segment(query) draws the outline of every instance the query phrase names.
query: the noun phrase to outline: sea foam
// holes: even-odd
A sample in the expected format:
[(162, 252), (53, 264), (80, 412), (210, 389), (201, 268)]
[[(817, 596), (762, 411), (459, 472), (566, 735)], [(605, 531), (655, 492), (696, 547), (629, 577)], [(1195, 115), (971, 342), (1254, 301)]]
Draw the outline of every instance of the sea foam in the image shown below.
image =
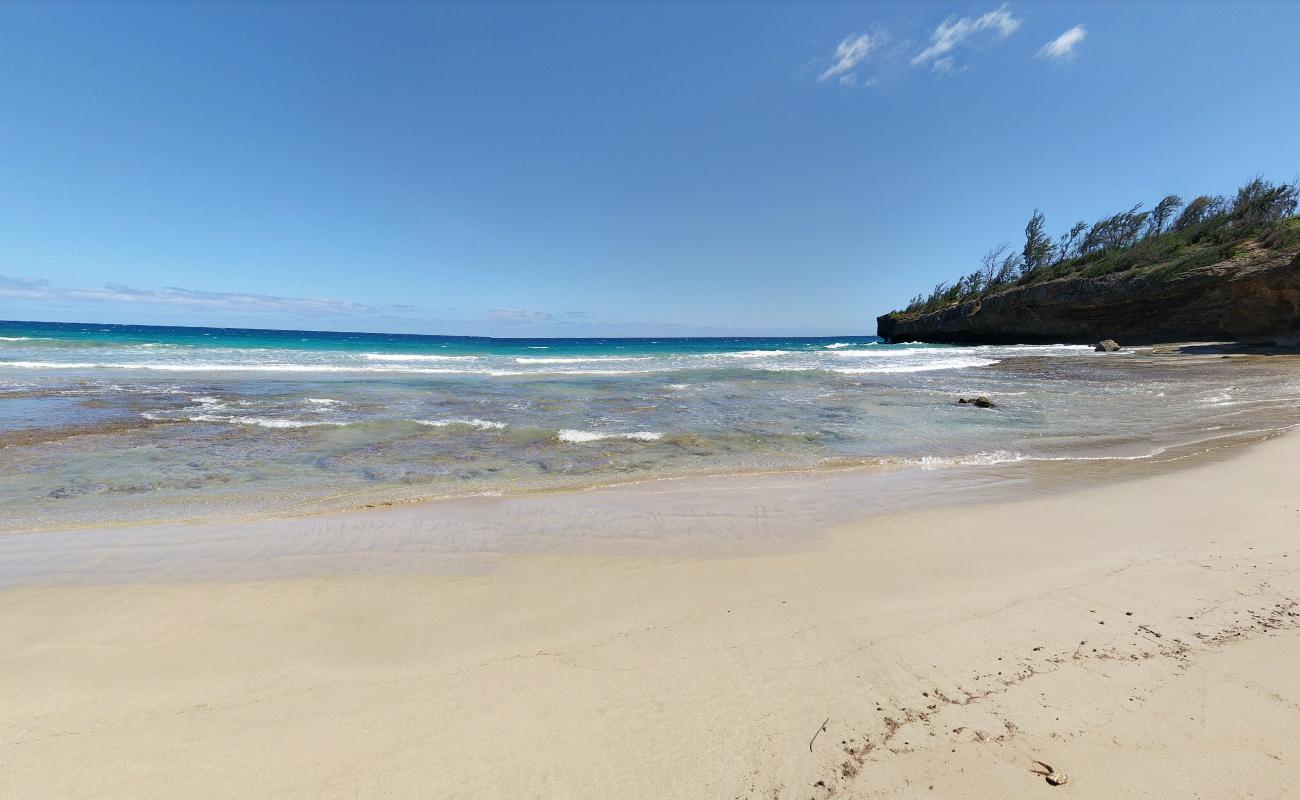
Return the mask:
[(568, 364), (642, 361), (651, 360), (653, 357), (630, 357), (608, 356), (606, 357), (518, 357), (514, 359), (515, 363), (520, 365), (533, 364), (539, 365), (548, 364)]
[(572, 443), (583, 443), (609, 439), (621, 439), (639, 441), (656, 441), (662, 438), (663, 432), (644, 431), (621, 433), (585, 431), (568, 429), (558, 431), (557, 437), (560, 441)]
[(456, 356), (450, 355), (422, 354), (397, 354), (365, 353), (361, 356), (368, 360), (386, 362), (415, 362), (438, 361), (477, 361), (479, 356), (471, 355), (460, 355)]
[(482, 430), (503, 429), (507, 427), (505, 423), (474, 418), (475, 419), (414, 420), (417, 424), (434, 427), (462, 426), (476, 428)]

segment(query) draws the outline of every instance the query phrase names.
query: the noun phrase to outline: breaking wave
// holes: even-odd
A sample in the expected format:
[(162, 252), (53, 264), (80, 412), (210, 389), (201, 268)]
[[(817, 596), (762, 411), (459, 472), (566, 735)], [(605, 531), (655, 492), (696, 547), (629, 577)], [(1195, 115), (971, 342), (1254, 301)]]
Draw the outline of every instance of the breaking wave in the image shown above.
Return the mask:
[(578, 443), (583, 443), (609, 439), (621, 439), (639, 441), (656, 441), (662, 438), (663, 432), (642, 431), (621, 433), (585, 431), (568, 429), (558, 431), (557, 437), (561, 442)]

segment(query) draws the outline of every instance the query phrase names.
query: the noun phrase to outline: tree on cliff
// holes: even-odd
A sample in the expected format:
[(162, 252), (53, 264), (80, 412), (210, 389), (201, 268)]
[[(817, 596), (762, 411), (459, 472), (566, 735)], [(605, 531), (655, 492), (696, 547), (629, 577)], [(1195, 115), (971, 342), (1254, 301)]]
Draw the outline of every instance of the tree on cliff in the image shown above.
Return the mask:
[(1166, 224), (1170, 222), (1174, 215), (1183, 205), (1183, 199), (1177, 195), (1171, 194), (1159, 201), (1153, 209), (1148, 219), (1147, 236), (1159, 236), (1164, 232)]
[(1004, 244), (985, 253), (978, 269), (954, 282), (939, 283), (928, 297), (915, 296), (906, 311), (930, 311), (1000, 291), (1013, 285), (1023, 285), (1081, 273), (1093, 277), (1142, 268), (1158, 268), (1158, 275), (1173, 276), (1184, 270), (1231, 260), (1248, 238), (1269, 249), (1300, 243), (1300, 220), (1291, 220), (1300, 205), (1300, 183), (1275, 184), (1257, 176), (1239, 188), (1231, 202), (1221, 196), (1199, 195), (1185, 205), (1180, 195), (1166, 195), (1147, 213), (1140, 202), (1129, 209), (1100, 219), (1091, 225), (1080, 221), (1054, 243), (1045, 230), (1045, 214), (1036, 208), (1025, 229), (1025, 244), (1019, 253)]
[(1051, 261), (1054, 249), (1051, 237), (1045, 233), (1045, 215), (1036, 208), (1025, 229), (1026, 240), (1022, 253), (1021, 269), (1023, 275), (1033, 274)]
[(1231, 215), (1234, 219), (1246, 225), (1268, 224), (1289, 216), (1295, 213), (1297, 206), (1297, 199), (1300, 194), (1300, 186), (1295, 182), (1277, 185), (1257, 176), (1239, 189), (1232, 205)]
[(1015, 275), (1019, 264), (1019, 256), (1012, 252), (1008, 243), (1002, 243), (997, 247), (985, 253), (981, 260), (981, 271), (986, 289), (995, 289), (1009, 284)]
[(1079, 249), (1081, 256), (1098, 250), (1125, 249), (1135, 244), (1149, 216), (1149, 212), (1140, 212), (1142, 204), (1138, 203), (1130, 209), (1099, 220), (1091, 226), (1083, 237)]
[(1187, 204), (1174, 223), (1172, 230), (1178, 232), (1186, 230), (1198, 224), (1208, 218), (1222, 214), (1226, 207), (1224, 198), (1216, 196), (1200, 195)]
[(1013, 252), (1007, 252), (1003, 257), (999, 266), (997, 282), (997, 286), (1003, 286), (1009, 284), (1020, 269), (1021, 262), (1020, 255)]
[(1089, 228), (1088, 223), (1079, 220), (1067, 233), (1061, 235), (1057, 249), (1057, 259), (1061, 261), (1079, 255), (1078, 249), (1083, 233)]

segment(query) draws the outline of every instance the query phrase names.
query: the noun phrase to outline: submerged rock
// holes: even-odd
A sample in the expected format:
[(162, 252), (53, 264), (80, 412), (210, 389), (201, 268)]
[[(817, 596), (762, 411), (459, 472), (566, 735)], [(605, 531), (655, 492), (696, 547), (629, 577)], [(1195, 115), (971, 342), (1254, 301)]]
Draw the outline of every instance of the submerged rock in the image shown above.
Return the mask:
[(980, 408), (996, 408), (997, 406), (991, 399), (986, 396), (980, 396), (973, 398), (959, 398), (958, 404), (964, 404), (973, 405)]
[(1096, 344), (1094, 348), (1096, 352), (1115, 352), (1121, 349), (1119, 344), (1114, 339), (1105, 339)]

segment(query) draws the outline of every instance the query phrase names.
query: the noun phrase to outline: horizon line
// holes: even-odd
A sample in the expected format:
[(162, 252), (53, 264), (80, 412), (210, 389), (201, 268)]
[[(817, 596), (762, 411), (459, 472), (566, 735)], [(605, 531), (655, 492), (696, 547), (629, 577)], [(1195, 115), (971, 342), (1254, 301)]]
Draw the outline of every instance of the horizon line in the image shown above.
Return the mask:
[(756, 339), (803, 339), (882, 338), (875, 334), (851, 334), (805, 335), (751, 335), (687, 336), (674, 335), (658, 336), (501, 336), (462, 334), (404, 333), (375, 331), (252, 327), (229, 326), (172, 325), (140, 323), (114, 323), (77, 321), (0, 319), (0, 326), (7, 324), (33, 325), (106, 326), (121, 328), (143, 328), (262, 332), (281, 333), (336, 334), (355, 334), (371, 336), (387, 336), (413, 338), (429, 338), (502, 341), (519, 340), (719, 340)]

